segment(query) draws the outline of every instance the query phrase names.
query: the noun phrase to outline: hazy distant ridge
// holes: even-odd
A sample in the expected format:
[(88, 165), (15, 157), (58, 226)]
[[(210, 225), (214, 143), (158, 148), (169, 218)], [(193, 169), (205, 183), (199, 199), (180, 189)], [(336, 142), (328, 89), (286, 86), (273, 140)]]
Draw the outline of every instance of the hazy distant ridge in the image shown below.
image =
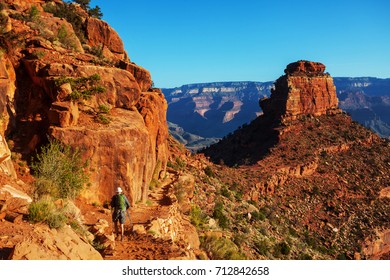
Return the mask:
[[(169, 105), (167, 115), (168, 121), (179, 125), (185, 132), (198, 135), (204, 138), (220, 138), (235, 130), (240, 126), (256, 118), (261, 112), (258, 99), (269, 96), (274, 82), (258, 82), (244, 81), (242, 82), (221, 82), (189, 84), (174, 88), (166, 88), (162, 89)], [(340, 107), (351, 114), (353, 119), (372, 129), (383, 137), (390, 137), (390, 79), (383, 79), (371, 77), (360, 77), (356, 78), (346, 77), (335, 77), (334, 82), (336, 86)]]

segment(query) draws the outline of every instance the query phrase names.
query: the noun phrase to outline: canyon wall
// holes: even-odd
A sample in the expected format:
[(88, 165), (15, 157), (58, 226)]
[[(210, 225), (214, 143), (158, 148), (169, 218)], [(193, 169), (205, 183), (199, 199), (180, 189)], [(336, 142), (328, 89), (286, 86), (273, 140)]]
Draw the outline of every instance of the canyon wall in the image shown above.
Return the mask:
[[(2, 139), (10, 139), (14, 144), (14, 150), (21, 154), (23, 158), (28, 159), (49, 139), (55, 139), (80, 151), (88, 165), (85, 169), (91, 179), (82, 195), (87, 201), (102, 203), (110, 199), (117, 187), (122, 187), (132, 203), (146, 200), (150, 182), (153, 176), (160, 176), (164, 172), (167, 161), (167, 149), (168, 130), (166, 122), (167, 103), (160, 90), (152, 88), (152, 80), (150, 72), (130, 61), (120, 37), (115, 30), (102, 20), (90, 17), (80, 6), (57, 1), (7, 1), (4, 16), (9, 26), (4, 36), (9, 38), (1, 43), (5, 53), (0, 59), (0, 93), (1, 129)], [(14, 174), (13, 170), (6, 170), (6, 161), (10, 155), (7, 143), (3, 140), (4, 148), (0, 147), (1, 157), (0, 167), (3, 172)], [(62, 11), (65, 16), (59, 18), (58, 11)], [(33, 9), (35, 14), (31, 16)]]

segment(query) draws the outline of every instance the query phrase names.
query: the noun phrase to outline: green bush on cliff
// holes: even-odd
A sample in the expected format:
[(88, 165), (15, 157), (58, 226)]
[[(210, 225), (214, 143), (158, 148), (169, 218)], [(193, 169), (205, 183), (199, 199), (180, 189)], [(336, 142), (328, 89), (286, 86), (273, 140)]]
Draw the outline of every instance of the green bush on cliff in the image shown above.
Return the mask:
[(64, 84), (69, 83), (72, 89), (72, 93), (68, 95), (70, 99), (75, 101), (80, 100), (87, 100), (96, 94), (104, 93), (107, 89), (100, 84), (101, 78), (99, 74), (94, 74), (87, 77), (80, 77), (76, 78), (63, 76), (55, 80), (55, 86), (59, 87)]
[(45, 196), (34, 202), (30, 204), (29, 209), (29, 215), (28, 217), (30, 222), (34, 223), (38, 223), (40, 222), (48, 224), (50, 228), (60, 228), (64, 226), (67, 220), (67, 218), (62, 209), (56, 206), (52, 199), (52, 198)]
[(52, 13), (55, 17), (62, 18), (64, 19), (71, 24), (77, 37), (78, 37), (81, 43), (85, 43), (86, 39), (85, 40), (84, 21), (80, 14), (77, 11), (75, 6), (65, 2), (61, 4), (46, 3), (43, 7), (44, 11), (48, 13)]
[(80, 153), (78, 150), (72, 150), (70, 146), (65, 146), (58, 141), (52, 140), (48, 145), (42, 148), (42, 152), (38, 154), (32, 165), (33, 172), (37, 179), (35, 183), (36, 191), (37, 196), (49, 195), (54, 198), (66, 198), (73, 199), (79, 194), (85, 184), (89, 180), (83, 169), (86, 165), (82, 161)]
[(241, 252), (234, 242), (229, 239), (222, 237), (212, 236), (201, 239), (201, 247), (208, 253), (209, 257), (213, 260), (244, 260), (248, 258)]

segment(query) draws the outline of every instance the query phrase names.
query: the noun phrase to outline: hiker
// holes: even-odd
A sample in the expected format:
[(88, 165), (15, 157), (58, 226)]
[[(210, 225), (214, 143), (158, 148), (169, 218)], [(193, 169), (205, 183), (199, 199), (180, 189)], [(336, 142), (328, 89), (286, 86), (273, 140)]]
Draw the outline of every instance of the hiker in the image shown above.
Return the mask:
[(130, 208), (130, 204), (126, 196), (122, 193), (122, 189), (118, 186), (116, 193), (112, 198), (110, 203), (112, 211), (112, 220), (115, 226), (115, 232), (117, 237), (118, 235), (118, 222), (120, 223), (121, 227), (121, 241), (123, 240), (124, 234), (124, 225), (126, 218), (126, 210)]

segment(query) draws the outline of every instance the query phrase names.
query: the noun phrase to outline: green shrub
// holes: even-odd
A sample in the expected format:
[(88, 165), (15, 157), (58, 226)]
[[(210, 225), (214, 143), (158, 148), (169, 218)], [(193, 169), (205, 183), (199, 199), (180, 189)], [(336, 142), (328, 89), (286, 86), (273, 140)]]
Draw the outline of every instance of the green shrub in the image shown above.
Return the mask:
[(94, 8), (91, 8), (89, 4), (90, 4), (90, 0), (73, 0), (73, 2), (75, 2), (81, 6), (81, 8), (88, 12), (88, 13), (91, 17), (95, 17), (96, 18), (101, 19), (103, 15), (101, 11), (99, 6), (95, 6)]
[(110, 111), (110, 107), (107, 105), (103, 104), (98, 107), (100, 113), (108, 114)]
[(106, 90), (100, 83), (101, 78), (98, 74), (94, 74), (88, 77), (81, 77), (77, 78), (67, 77), (63, 76), (55, 80), (55, 86), (59, 87), (64, 84), (69, 83), (72, 89), (72, 93), (69, 96), (70, 99), (75, 101), (80, 100), (86, 100), (90, 99), (93, 95), (106, 92)]
[(265, 216), (261, 211), (253, 211), (252, 213), (251, 211), (252, 218), (257, 221), (264, 221), (266, 217)]
[(229, 239), (223, 237), (219, 238), (214, 236), (209, 236), (202, 240), (201, 246), (204, 250), (208, 252), (209, 257), (214, 260), (245, 260), (246, 257), (233, 242)]
[(224, 229), (228, 228), (229, 226), (229, 221), (227, 217), (223, 212), (224, 212), (224, 207), (222, 202), (220, 201), (218, 202), (216, 202), (213, 213), (213, 218), (217, 219), (220, 227)]
[(273, 249), (274, 249), (273, 255), (276, 257), (279, 257), (281, 255), (289, 255), (289, 254), (291, 250), (290, 246), (285, 242), (281, 242), (276, 244), (275, 244)]
[(47, 218), (52, 210), (52, 205), (49, 200), (48, 200), (43, 199), (36, 202), (31, 203), (29, 206), (29, 214), (28, 218), (30, 222), (35, 223), (41, 222), (45, 222)]
[(43, 197), (37, 201), (30, 204), (29, 209), (29, 214), (28, 218), (30, 222), (35, 223), (41, 222), (48, 224), (50, 228), (60, 228), (64, 226), (67, 220), (67, 218), (62, 209), (58, 209), (50, 197)]
[(207, 166), (204, 170), (205, 174), (210, 177), (214, 177), (215, 175), (211, 167), (209, 166)]
[(221, 195), (231, 200), (232, 197), (230, 192), (226, 187), (222, 187), (221, 190)]
[(48, 145), (42, 148), (42, 152), (38, 154), (32, 164), (32, 169), (36, 178), (35, 186), (38, 197), (40, 197), (47, 194), (54, 198), (68, 198), (72, 199), (76, 197), (82, 189), (88, 178), (83, 169), (86, 165), (82, 161), (80, 152), (77, 150), (72, 150), (70, 146), (65, 146), (58, 141), (52, 140)]
[(268, 253), (270, 249), (270, 247), (267, 241), (268, 240), (258, 240), (254, 242), (256, 252), (260, 254), (260, 255), (267, 256)]
[(77, 49), (76, 44), (76, 38), (74, 38), (74, 35), (69, 33), (69, 31), (63, 23), (59, 29), (58, 28), (57, 36), (59, 41), (65, 48), (70, 49), (76, 50)]
[(30, 8), (30, 9), (28, 13), (28, 17), (27, 20), (30, 21), (34, 22), (38, 21), (38, 20), (40, 16), (40, 12), (38, 8), (34, 5)]
[(89, 52), (99, 58), (102, 59), (104, 58), (103, 52), (103, 48), (102, 44), (98, 44), (100, 45), (92, 46)]
[(193, 205), (191, 208), (190, 215), (190, 219), (192, 224), (197, 228), (202, 228), (206, 222), (207, 216), (207, 215), (202, 212), (201, 208), (197, 205)]
[(105, 115), (106, 114), (98, 113), (96, 117), (96, 121), (103, 124), (108, 125), (111, 121), (112, 120)]
[(79, 39), (81, 43), (85, 43), (85, 32), (84, 21), (81, 15), (78, 14), (75, 6), (64, 2), (65, 3), (57, 4), (47, 3), (47, 4), (43, 6), (45, 12), (52, 13), (55, 17), (62, 18), (66, 19), (67, 22), (71, 23), (74, 31), (76, 35)]
[(182, 203), (184, 200), (186, 196), (186, 192), (182, 183), (181, 182), (177, 182), (173, 187), (174, 191), (174, 193), (179, 203)]

